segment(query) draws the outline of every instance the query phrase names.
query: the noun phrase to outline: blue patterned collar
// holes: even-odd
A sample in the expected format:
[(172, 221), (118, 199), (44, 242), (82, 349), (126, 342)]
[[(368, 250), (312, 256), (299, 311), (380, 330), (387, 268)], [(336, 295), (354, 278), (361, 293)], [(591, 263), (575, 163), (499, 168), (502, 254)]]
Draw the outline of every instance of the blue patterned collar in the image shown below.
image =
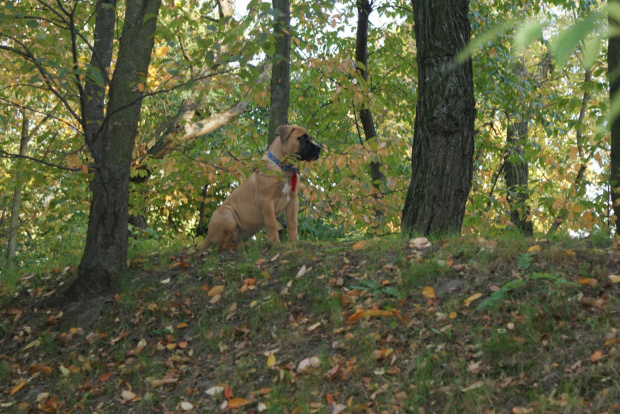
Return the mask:
[(270, 150), (268, 150), (267, 154), (268, 158), (281, 168), (283, 171), (288, 172), (297, 173), (300, 171), (292, 165), (288, 165), (283, 163), (277, 158), (272, 154)]

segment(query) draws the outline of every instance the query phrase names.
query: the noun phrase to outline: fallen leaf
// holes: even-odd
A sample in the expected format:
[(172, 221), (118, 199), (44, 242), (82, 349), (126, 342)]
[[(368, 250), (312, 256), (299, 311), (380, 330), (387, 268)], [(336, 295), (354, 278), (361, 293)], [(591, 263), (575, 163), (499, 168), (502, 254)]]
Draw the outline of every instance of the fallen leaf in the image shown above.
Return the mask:
[(215, 286), (208, 291), (208, 294), (207, 292), (208, 297), (213, 297), (222, 293), (225, 288), (225, 286), (223, 285), (217, 285), (219, 286)]
[(620, 283), (620, 275), (609, 275), (609, 280), (610, 278), (611, 283)]
[(123, 390), (125, 391), (122, 391), (121, 396), (123, 400), (128, 401), (133, 400), (136, 396), (136, 394), (131, 391), (127, 390)]
[(467, 369), (469, 373), (478, 374), (482, 369), (481, 365), (482, 361), (477, 361), (479, 362), (473, 362), (469, 364)]
[(271, 367), (275, 366), (276, 362), (276, 358), (274, 354), (272, 353), (270, 353), (267, 359), (267, 367)]
[(365, 315), (365, 311), (362, 309), (358, 309), (355, 313), (350, 316), (347, 321), (347, 324), (351, 324), (356, 322), (358, 320)]
[(366, 315), (371, 317), (384, 316), (389, 316), (392, 314), (389, 312), (384, 310), (376, 309), (370, 309), (366, 311)]
[(239, 408), (246, 405), (251, 404), (251, 402), (243, 398), (235, 398), (228, 400), (228, 408), (233, 408), (231, 409)]
[(271, 390), (272, 392), (273, 388), (261, 388), (261, 389), (254, 391), (251, 392), (252, 395), (265, 395), (271, 393)]
[(430, 299), (435, 298), (435, 292), (434, 288), (428, 286), (424, 288), (422, 292), (423, 296)]
[(183, 401), (180, 405), (182, 410), (187, 411), (189, 411), (193, 409), (193, 404), (189, 403), (191, 402)]
[(298, 371), (303, 371), (311, 367), (316, 367), (320, 366), (320, 360), (318, 357), (314, 356), (314, 357), (307, 358), (301, 361), (298, 366)]
[(109, 379), (111, 374), (109, 373), (105, 373), (100, 377), (100, 381), (105, 382)]
[(456, 316), (458, 316), (456, 312), (450, 312), (449, 317), (450, 319), (454, 319), (458, 317)]
[(296, 276), (296, 279), (300, 278), (304, 276), (306, 272), (306, 266), (304, 265), (303, 264), (301, 268), (298, 272)]
[(582, 278), (578, 280), (578, 283), (581, 285), (586, 285), (586, 284), (592, 287), (596, 287), (598, 283), (597, 279), (593, 278)]
[(591, 355), (590, 360), (593, 364), (594, 363), (600, 360), (603, 356), (602, 352), (600, 351), (596, 351)]
[(186, 324), (188, 323), (182, 322), (177, 325), (177, 329), (184, 329), (188, 327), (190, 325)]
[(528, 253), (537, 252), (541, 251), (542, 249), (543, 248), (539, 245), (533, 245), (529, 248), (528, 249)]
[(157, 379), (152, 381), (151, 384), (152, 387), (159, 387), (165, 385), (176, 383), (178, 380), (178, 378), (165, 378), (163, 379), (157, 380)]
[(328, 407), (328, 413), (331, 414), (338, 414), (345, 410), (347, 407), (346, 405), (340, 404), (330, 404)]
[(222, 386), (214, 386), (207, 390), (206, 393), (211, 396), (221, 393), (224, 391), (224, 387)]
[(11, 396), (18, 392), (21, 389), (27, 384), (27, 381), (23, 381), (19, 383), (19, 384), (12, 388), (10, 394)]
[(464, 306), (468, 307), (471, 303), (472, 302), (480, 298), (483, 295), (480, 293), (476, 293), (463, 301)]
[(38, 347), (40, 344), (40, 340), (36, 339), (38, 340), (35, 340), (26, 345), (22, 350), (22, 352), (34, 347)]
[(311, 332), (318, 328), (320, 325), (321, 327), (321, 322), (318, 322), (314, 324), (309, 327), (308, 326), (308, 331)]
[(419, 249), (430, 247), (431, 245), (430, 241), (425, 237), (419, 237), (413, 239), (409, 241), (409, 245), (414, 248)]
[(366, 241), (362, 240), (354, 244), (352, 247), (353, 250), (360, 250), (366, 247)]
[(160, 281), (160, 283), (165, 284), (171, 283), (170, 282), (170, 278), (166, 278), (166, 279)]
[(464, 388), (461, 389), (462, 392), (465, 392), (482, 387), (484, 384), (484, 382), (482, 381), (478, 381), (476, 382), (475, 382), (468, 387)]

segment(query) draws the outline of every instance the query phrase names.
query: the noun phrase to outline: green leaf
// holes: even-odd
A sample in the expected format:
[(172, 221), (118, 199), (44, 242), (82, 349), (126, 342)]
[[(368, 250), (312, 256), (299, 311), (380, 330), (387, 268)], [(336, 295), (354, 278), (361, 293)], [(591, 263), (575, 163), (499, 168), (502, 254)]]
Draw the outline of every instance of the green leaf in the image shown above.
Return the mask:
[(592, 68), (601, 51), (602, 37), (594, 35), (586, 43), (584, 47), (583, 58), (583, 63), (585, 68), (588, 69)]
[(542, 37), (542, 29), (547, 26), (547, 22), (540, 20), (533, 20), (528, 22), (524, 25), (520, 27), (513, 37), (513, 48), (515, 54), (523, 52), (527, 47), (537, 39)]
[(506, 32), (516, 24), (517, 22), (511, 20), (507, 20), (498, 24), (498, 25), (482, 33), (475, 38), (471, 40), (455, 58), (456, 63), (463, 63), (471, 57), (476, 50), (480, 49), (492, 41), (498, 36)]
[(597, 13), (593, 13), (586, 18), (574, 24), (562, 32), (554, 38), (550, 46), (551, 50), (555, 57), (557, 63), (556, 68), (560, 69), (565, 65), (570, 55), (575, 49), (581, 41), (582, 41), (594, 30), (595, 30), (600, 21), (600, 15)]

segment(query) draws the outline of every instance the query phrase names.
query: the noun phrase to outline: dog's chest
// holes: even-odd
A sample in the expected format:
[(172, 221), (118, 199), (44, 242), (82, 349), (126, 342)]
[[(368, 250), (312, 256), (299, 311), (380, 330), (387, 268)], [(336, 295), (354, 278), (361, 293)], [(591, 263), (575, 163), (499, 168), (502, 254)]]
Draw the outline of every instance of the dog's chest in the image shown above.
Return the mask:
[(282, 190), (282, 195), (286, 198), (287, 204), (290, 200), (292, 195), (292, 186), (290, 183), (286, 182), (283, 187)]

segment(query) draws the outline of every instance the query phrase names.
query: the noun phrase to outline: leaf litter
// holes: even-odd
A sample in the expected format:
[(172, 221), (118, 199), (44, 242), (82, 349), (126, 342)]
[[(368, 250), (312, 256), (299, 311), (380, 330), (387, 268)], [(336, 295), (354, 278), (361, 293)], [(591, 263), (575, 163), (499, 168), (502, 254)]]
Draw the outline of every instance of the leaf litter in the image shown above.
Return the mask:
[[(1, 338), (0, 405), (6, 412), (36, 410), (44, 412), (120, 411), (195, 412), (262, 412), (284, 408), (290, 412), (394, 412), (424, 409), (427, 413), (447, 410), (447, 400), (460, 411), (513, 412), (557, 412), (570, 405), (580, 412), (619, 411), (620, 391), (613, 386), (613, 377), (620, 367), (618, 348), (620, 255), (615, 243), (601, 254), (585, 244), (530, 243), (518, 249), (497, 241), (464, 237), (462, 241), (363, 241), (342, 249), (327, 245), (305, 244), (303, 249), (260, 253), (268, 259), (245, 259), (242, 252), (228, 258), (227, 271), (211, 258), (175, 257), (169, 269), (133, 270), (132, 288), (114, 295), (97, 326), (61, 328), (62, 310), (33, 306), (32, 287), (37, 275), (23, 279), (23, 289), (3, 298), (4, 334)], [(459, 290), (436, 295), (435, 290), (448, 278), (464, 281)], [(38, 298), (72, 275), (59, 272), (57, 277), (41, 284)]]

